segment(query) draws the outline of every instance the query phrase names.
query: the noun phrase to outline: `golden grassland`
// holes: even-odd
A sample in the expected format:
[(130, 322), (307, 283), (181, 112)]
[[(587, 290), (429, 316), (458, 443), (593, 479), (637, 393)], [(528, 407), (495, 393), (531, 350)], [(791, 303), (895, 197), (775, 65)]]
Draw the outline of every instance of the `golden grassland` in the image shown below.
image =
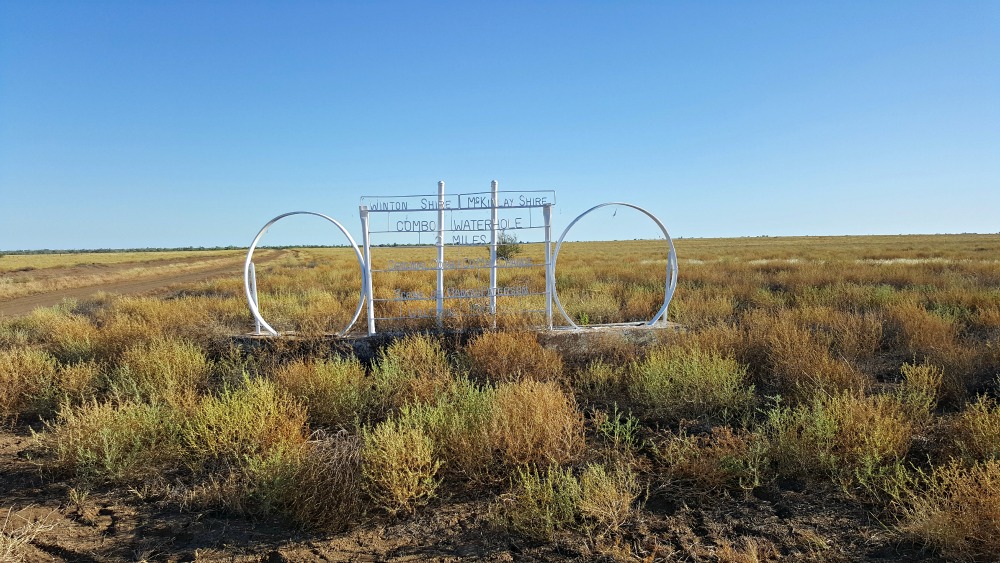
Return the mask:
[[(647, 349), (613, 337), (585, 350), (563, 354), (542, 348), (526, 327), (539, 319), (515, 311), (538, 306), (536, 297), (505, 299), (499, 327), (463, 338), (435, 333), (412, 334), (386, 345), (369, 364), (319, 345), (238, 349), (228, 336), (251, 328), (239, 278), (195, 284), (165, 299), (108, 297), (41, 310), (22, 318), (0, 320), (0, 415), (9, 422), (38, 423), (34, 455), (50, 480), (69, 479), (76, 489), (107, 486), (159, 491), (183, 510), (221, 510), (250, 517), (277, 516), (304, 528), (338, 533), (383, 513), (405, 518), (459, 489), (491, 497), (496, 527), (541, 543), (584, 536), (596, 552), (626, 561), (650, 556), (643, 526), (655, 498), (667, 497), (685, 502), (752, 497), (791, 481), (857, 506), (885, 523), (898, 541), (926, 546), (947, 559), (990, 559), (1000, 550), (1000, 235), (829, 237), (677, 240), (681, 279), (668, 316), (687, 330), (662, 334), (660, 343)], [(568, 312), (579, 324), (645, 320), (662, 304), (666, 255), (663, 241), (566, 243), (558, 259), (557, 286)], [(276, 328), (305, 338), (340, 331), (355, 311), (361, 283), (353, 253), (342, 249), (303, 249), (259, 267), (261, 311)], [(744, 562), (782, 555), (822, 560), (823, 553), (762, 538), (688, 547), (697, 558)], [(376, 275), (376, 297), (433, 293), (431, 275), (393, 270)], [(375, 248), (375, 266), (430, 259), (411, 248)], [(446, 318), (448, 328), (485, 328), (493, 321), (472, 306)], [(503, 270), (500, 285), (545, 286), (540, 268)], [(449, 287), (482, 287), (484, 271), (447, 272)], [(395, 328), (434, 326), (429, 318), (385, 322)], [(541, 263), (542, 247), (526, 244), (520, 257)], [(447, 259), (476, 260), (484, 250), (469, 249)], [(377, 303), (381, 316), (394, 316), (389, 301)]]
[[(227, 266), (238, 267), (245, 255), (243, 251), (175, 251), (151, 252), (6, 255), (0, 258), (0, 299), (6, 300), (27, 296), (82, 287), (103, 286), (145, 279), (150, 279)], [(271, 251), (263, 250), (260, 255), (265, 258)]]
[(82, 252), (31, 254), (5, 254), (0, 261), (0, 273), (22, 270), (36, 270), (40, 269), (98, 265), (111, 265), (168, 261), (183, 258), (210, 258), (240, 256), (245, 256), (245, 252), (240, 250), (201, 250), (197, 251), (181, 250), (148, 252), (143, 251), (127, 252)]

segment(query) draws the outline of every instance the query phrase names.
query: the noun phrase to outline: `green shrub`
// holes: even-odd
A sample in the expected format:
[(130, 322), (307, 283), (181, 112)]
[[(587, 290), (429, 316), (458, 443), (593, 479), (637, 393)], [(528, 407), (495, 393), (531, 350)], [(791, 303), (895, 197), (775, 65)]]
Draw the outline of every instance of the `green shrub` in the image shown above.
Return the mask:
[(927, 364), (913, 364), (905, 363), (900, 370), (904, 378), (900, 391), (900, 400), (907, 413), (917, 424), (922, 426), (928, 424), (932, 418), (932, 414), (938, 403), (943, 377), (943, 369)]
[(511, 530), (537, 540), (551, 540), (557, 530), (564, 529), (575, 523), (579, 509), (582, 493), (580, 485), (569, 469), (563, 469), (553, 463), (543, 472), (534, 467), (522, 467), (518, 469), (512, 480), (510, 492), (501, 498), (499, 514), (502, 522)]
[(118, 404), (90, 402), (77, 407), (66, 406), (60, 410), (55, 421), (46, 425), (45, 431), (37, 437), (47, 455), (46, 462), (47, 466), (60, 472), (70, 473), (84, 479), (105, 482), (140, 482), (176, 465), (182, 456), (181, 419), (176, 411), (164, 405), (132, 402)]
[(671, 347), (654, 350), (645, 360), (634, 365), (630, 393), (637, 407), (650, 418), (675, 422), (683, 419), (709, 419), (728, 420), (750, 411), (753, 403), (753, 387), (749, 385), (746, 370), (733, 359), (697, 349)]
[(630, 414), (623, 415), (615, 403), (611, 412), (595, 411), (594, 416), (594, 422), (598, 435), (602, 437), (613, 451), (621, 453), (631, 453), (639, 446), (639, 420)]
[(383, 508), (392, 514), (412, 511), (433, 497), (438, 485), (436, 476), (441, 463), (434, 458), (434, 441), (420, 428), (406, 425), (390, 419), (364, 431), (361, 454), (363, 462), (362, 470), (369, 494)]
[(364, 368), (356, 358), (344, 359), (305, 361), (297, 361), (283, 366), (277, 370), (274, 376), (275, 381), (291, 395), (307, 407), (310, 421), (316, 424), (328, 426), (349, 426), (369, 411), (372, 398), (370, 384), (366, 379)]
[(423, 335), (414, 335), (395, 341), (381, 354), (379, 362), (373, 372), (375, 398), (386, 411), (398, 408), (406, 404), (431, 402), (437, 395), (447, 389), (452, 379), (446, 356), (439, 342)]

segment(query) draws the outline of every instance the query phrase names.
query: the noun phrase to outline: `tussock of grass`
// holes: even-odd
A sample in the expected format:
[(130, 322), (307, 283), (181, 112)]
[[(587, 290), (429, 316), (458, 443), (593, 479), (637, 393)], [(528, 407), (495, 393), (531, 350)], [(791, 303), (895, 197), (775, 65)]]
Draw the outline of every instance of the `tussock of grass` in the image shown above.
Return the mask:
[(319, 434), (307, 444), (283, 500), (281, 511), (293, 522), (304, 528), (317, 529), (332, 532), (341, 532), (357, 521), (364, 512), (361, 448), (361, 440), (356, 436), (341, 432), (334, 434)]

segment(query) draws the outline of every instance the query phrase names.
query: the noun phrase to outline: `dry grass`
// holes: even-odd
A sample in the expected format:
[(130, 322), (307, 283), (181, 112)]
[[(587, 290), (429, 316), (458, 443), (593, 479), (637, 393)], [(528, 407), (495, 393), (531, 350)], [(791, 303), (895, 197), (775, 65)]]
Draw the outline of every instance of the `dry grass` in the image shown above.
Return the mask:
[(534, 334), (529, 332), (487, 332), (473, 339), (465, 348), (472, 375), (482, 380), (495, 383), (528, 379), (540, 381), (559, 381), (562, 377), (563, 366), (561, 358), (557, 352), (543, 348), (538, 342)]
[(0, 525), (0, 561), (12, 563), (19, 563), (28, 559), (28, 546), (39, 534), (52, 530), (56, 525), (48, 523), (46, 518), (38, 519), (27, 519), (19, 513), (14, 513), (13, 508), (8, 508)]
[[(214, 252), (115, 253), (47, 255), (6, 255), (0, 263), (0, 273), (7, 274), (0, 278), (0, 299), (12, 299), (35, 294), (81, 287), (98, 286), (144, 278), (153, 279), (163, 276), (229, 265), (238, 269), (241, 251), (219, 251)], [(52, 275), (50, 269), (78, 267), (71, 275)]]
[(503, 462), (509, 465), (563, 463), (568, 462), (581, 453), (584, 447), (583, 418), (573, 399), (553, 383), (525, 380), (501, 385), (496, 389), (491, 421), (491, 432), (494, 437), (495, 448)]
[[(45, 421), (38, 438), (47, 475), (69, 476), (77, 487), (93, 482), (159, 490), (182, 507), (218, 509), (258, 517), (278, 516), (297, 526), (337, 531), (364, 520), (365, 505), (402, 515), (421, 508), (433, 496), (494, 493), (497, 483), (512, 482), (498, 507), (514, 532), (545, 540), (564, 534), (586, 535), (597, 552), (631, 557), (640, 550), (647, 511), (635, 501), (636, 490), (651, 489), (699, 502), (748, 490), (777, 476), (806, 481), (812, 491), (834, 486), (845, 503), (855, 499), (880, 516), (887, 497), (903, 510), (902, 532), (927, 543), (950, 559), (988, 558), (993, 551), (990, 506), (971, 492), (992, 500), (1000, 438), (996, 377), (1000, 374), (1000, 239), (994, 235), (941, 237), (817, 237), (784, 239), (678, 240), (682, 280), (669, 316), (688, 328), (649, 348), (612, 336), (564, 357), (542, 348), (523, 326), (540, 323), (538, 317), (506, 315), (497, 320), (501, 330), (482, 334), (466, 344), (436, 336), (411, 334), (380, 351), (369, 373), (354, 360), (331, 360), (317, 345), (266, 352), (230, 349), (227, 337), (251, 327), (239, 278), (188, 286), (165, 299), (105, 296), (0, 321), (0, 414), (9, 422)], [(559, 258), (559, 294), (578, 323), (647, 319), (662, 298), (662, 241), (580, 243)], [(342, 249), (304, 249), (259, 268), (262, 309), (276, 327), (316, 335), (340, 329), (355, 307), (360, 280), (352, 254)], [(723, 560), (765, 560), (776, 553), (769, 541), (732, 538), (701, 554)], [(382, 282), (430, 296), (434, 277), (392, 272)], [(446, 327), (490, 326), (493, 320), (470, 308), (446, 319)], [(526, 284), (537, 290), (542, 277), (510, 269), (500, 285)], [(828, 538), (803, 534), (804, 550), (822, 560)], [(470, 269), (450, 280), (457, 287), (479, 287), (483, 274)], [(380, 259), (405, 260), (416, 248), (379, 249)], [(533, 298), (503, 302), (500, 308), (539, 307)], [(525, 246), (525, 254), (540, 262), (540, 247)], [(410, 323), (432, 330), (434, 319)], [(621, 260), (599, 260), (613, 251)]]
[(924, 479), (924, 488), (912, 498), (900, 525), (901, 531), (924, 542), (949, 560), (992, 560), (1000, 550), (1000, 462), (991, 460), (965, 467), (956, 462), (937, 467)]

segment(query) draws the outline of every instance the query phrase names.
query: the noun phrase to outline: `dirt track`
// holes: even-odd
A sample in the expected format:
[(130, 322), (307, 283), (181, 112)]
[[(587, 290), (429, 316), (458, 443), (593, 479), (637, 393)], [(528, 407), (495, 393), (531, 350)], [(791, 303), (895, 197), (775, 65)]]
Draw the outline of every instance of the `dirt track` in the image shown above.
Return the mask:
[[(234, 262), (221, 266), (211, 266), (193, 271), (174, 272), (163, 275), (144, 276), (138, 279), (127, 280), (73, 288), (63, 289), (0, 301), (0, 317), (9, 317), (26, 315), (36, 308), (53, 306), (68, 298), (84, 299), (101, 292), (126, 295), (153, 293), (175, 284), (192, 283), (228, 276), (241, 277), (241, 265)], [(59, 268), (61, 274), (71, 276), (73, 268)], [(270, 260), (277, 256), (270, 256), (265, 260), (257, 259), (258, 263)]]

